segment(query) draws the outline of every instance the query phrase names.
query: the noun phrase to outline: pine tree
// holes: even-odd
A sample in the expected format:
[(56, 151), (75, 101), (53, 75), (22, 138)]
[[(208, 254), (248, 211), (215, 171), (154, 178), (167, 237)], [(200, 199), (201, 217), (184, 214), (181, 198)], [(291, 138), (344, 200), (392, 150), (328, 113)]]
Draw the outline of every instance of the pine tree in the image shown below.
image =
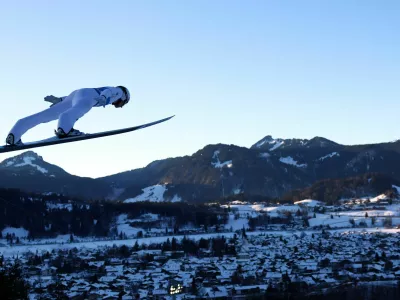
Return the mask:
[(177, 248), (177, 242), (175, 237), (172, 238), (171, 249), (173, 251), (175, 251), (179, 250)]
[(191, 294), (196, 296), (198, 293), (196, 282), (195, 283), (195, 279), (194, 276), (191, 284)]
[(380, 259), (379, 255), (377, 252), (375, 255), (375, 261), (379, 261)]
[(139, 245), (137, 239), (136, 241), (133, 248), (134, 251), (139, 251)]
[(28, 299), (28, 295), (29, 287), (28, 283), (23, 279), (21, 268), (18, 263), (14, 263), (14, 264), (5, 268), (0, 270), (0, 287), (1, 295), (2, 299)]
[(247, 238), (247, 236), (246, 231), (244, 226), (243, 224), (242, 232), (242, 236), (243, 238)]

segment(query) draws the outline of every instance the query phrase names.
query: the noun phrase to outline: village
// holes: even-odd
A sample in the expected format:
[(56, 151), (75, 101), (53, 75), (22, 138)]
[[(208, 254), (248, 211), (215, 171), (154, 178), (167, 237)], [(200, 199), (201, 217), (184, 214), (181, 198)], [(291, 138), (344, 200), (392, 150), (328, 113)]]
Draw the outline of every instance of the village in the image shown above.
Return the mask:
[[(197, 298), (234, 299), (279, 295), (306, 295), (374, 282), (384, 282), (397, 286), (400, 281), (400, 231), (396, 220), (399, 216), (398, 203), (381, 198), (346, 202), (339, 207), (326, 207), (314, 200), (305, 200), (293, 205), (281, 205), (276, 207), (236, 202), (223, 207), (229, 210), (229, 219), (224, 228), (208, 228), (206, 235), (203, 228), (193, 229), (175, 234), (167, 229), (154, 235), (151, 230), (141, 231), (127, 227), (126, 216), (120, 217), (116, 224), (120, 230), (126, 229), (122, 239), (103, 242), (71, 241), (60, 244), (29, 245), (0, 248), (2, 264), (17, 262), (21, 266), (30, 286), (31, 299), (126, 299), (193, 299)], [(261, 225), (266, 216), (270, 218), (267, 225)]]

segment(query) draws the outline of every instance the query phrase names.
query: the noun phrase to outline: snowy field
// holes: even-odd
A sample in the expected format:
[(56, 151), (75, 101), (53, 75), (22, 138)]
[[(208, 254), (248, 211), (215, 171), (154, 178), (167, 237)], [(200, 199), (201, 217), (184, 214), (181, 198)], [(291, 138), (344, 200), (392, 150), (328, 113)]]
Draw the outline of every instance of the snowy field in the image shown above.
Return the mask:
[[(234, 205), (229, 205), (232, 211), (238, 211), (238, 212), (241, 216), (245, 216), (256, 217), (261, 213), (263, 212), (267, 212), (269, 216), (274, 216), (276, 217), (288, 211), (292, 213), (296, 213), (300, 208), (298, 205), (294, 205), (272, 206), (266, 206), (262, 204), (232, 204)], [(220, 207), (227, 208), (228, 208), (228, 205), (223, 205)]]
[[(356, 225), (360, 225), (360, 222), (364, 221), (368, 227), (383, 226), (384, 217), (392, 217), (392, 225), (395, 226), (400, 225), (400, 204), (394, 205), (387, 205), (385, 210), (355, 210), (340, 212), (328, 212), (324, 214), (316, 213), (314, 219), (314, 214), (311, 209), (308, 213), (310, 226), (328, 225), (332, 228), (348, 228), (352, 226), (349, 220), (354, 219)], [(230, 217), (229, 222), (224, 228), (229, 228), (232, 226), (234, 230), (243, 228), (243, 225), (247, 230), (248, 226), (248, 222), (247, 217), (256, 217), (265, 212), (272, 217), (278, 217), (288, 211), (294, 214), (301, 208), (299, 205), (310, 208), (323, 204), (321, 201), (309, 199), (306, 199), (301, 201), (295, 202), (295, 205), (270, 206), (266, 206), (262, 204), (248, 204), (237, 201), (235, 204), (221, 206), (224, 208), (230, 207), (233, 213), (238, 213), (241, 217), (236, 221), (231, 214)], [(376, 217), (375, 224), (372, 224), (372, 216)]]
[[(399, 233), (400, 229), (384, 229), (384, 220), (390, 217), (393, 227), (400, 225), (400, 204), (386, 205), (384, 210), (371, 209), (367, 210), (352, 210), (337, 212), (313, 213), (314, 207), (322, 205), (321, 201), (310, 199), (306, 199), (291, 205), (269, 206), (262, 204), (251, 204), (239, 201), (235, 201), (228, 205), (222, 205), (221, 207), (230, 209), (228, 222), (224, 225), (225, 230), (234, 232), (185, 235), (189, 238), (197, 240), (219, 236), (232, 237), (238, 229), (249, 229), (248, 218), (266, 214), (272, 217), (278, 217), (290, 211), (293, 215), (299, 210), (307, 210), (310, 228), (300, 231), (293, 230), (289, 231), (275, 230), (247, 232), (248, 235), (269, 234), (290, 236), (303, 232), (307, 234), (320, 233), (321, 229), (313, 230), (313, 226), (330, 225), (330, 232), (376, 232)], [(0, 254), (10, 256), (29, 251), (50, 251), (54, 249), (68, 249), (76, 247), (82, 248), (92, 248), (117, 245), (132, 245), (137, 241), (141, 244), (161, 243), (173, 237), (181, 240), (184, 235), (168, 235), (157, 237), (150, 237), (137, 239), (138, 232), (146, 233), (145, 227), (148, 222), (162, 222), (158, 225), (147, 230), (149, 232), (165, 233), (167, 227), (169, 232), (172, 231), (160, 216), (153, 214), (146, 214), (134, 219), (129, 219), (127, 214), (120, 214), (115, 221), (115, 226), (119, 234), (123, 233), (127, 239), (109, 240), (111, 239), (96, 240), (92, 237), (79, 238), (74, 236), (71, 243), (71, 235), (60, 235), (56, 238), (27, 240), (28, 231), (23, 228), (16, 228), (8, 227), (1, 231), (4, 239), (0, 239)], [(22, 244), (9, 246), (5, 238), (8, 233), (20, 238)], [(159, 185), (152, 190), (152, 196), (156, 198), (164, 193), (163, 187)], [(358, 227), (361, 221), (365, 223), (366, 228), (359, 227), (352, 228), (352, 219)], [(64, 209), (69, 209), (68, 204), (64, 204)], [(373, 225), (371, 217), (376, 217)], [(150, 190), (143, 189), (147, 194)]]
[[(125, 234), (127, 238), (136, 238), (138, 233), (141, 231), (144, 235), (147, 231), (146, 229), (136, 225), (139, 223), (143, 223), (154, 222), (159, 220), (159, 215), (155, 214), (148, 213), (140, 216), (140, 218), (133, 219), (129, 219), (127, 214), (122, 214), (117, 217), (116, 224), (118, 233), (121, 233)], [(148, 232), (165, 233), (165, 228), (156, 228), (152, 227)]]
[[(10, 257), (31, 251), (30, 252), (36, 253), (36, 251), (41, 252), (63, 249), (71, 249), (75, 248), (84, 249), (95, 249), (99, 247), (112, 247), (113, 245), (120, 246), (124, 245), (133, 246), (137, 241), (139, 245), (143, 244), (162, 243), (174, 237), (178, 240), (182, 240), (185, 235), (172, 235), (168, 236), (136, 239), (96, 241), (89, 241), (77, 243), (52, 244), (44, 245), (19, 245), (0, 247), (0, 254), (6, 257)], [(344, 229), (330, 230), (331, 233), (345, 233), (360, 234), (364, 232), (396, 234), (400, 233), (400, 229), (368, 228), (355, 228), (353, 229)], [(298, 236), (303, 232), (308, 235), (321, 233), (321, 230), (312, 230), (291, 232), (278, 230), (276, 231), (261, 231), (247, 232), (247, 236), (267, 235)], [(220, 236), (224, 236), (226, 238), (232, 238), (235, 233), (218, 233), (206, 234), (186, 235), (186, 238), (198, 241), (202, 238), (207, 239)]]

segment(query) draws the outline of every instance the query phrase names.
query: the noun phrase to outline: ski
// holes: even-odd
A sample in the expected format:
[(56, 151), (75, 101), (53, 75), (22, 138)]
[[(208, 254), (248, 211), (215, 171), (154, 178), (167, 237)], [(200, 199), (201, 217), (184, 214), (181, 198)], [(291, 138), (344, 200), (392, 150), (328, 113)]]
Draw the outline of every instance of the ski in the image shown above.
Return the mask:
[(0, 153), (2, 153), (21, 150), (47, 146), (66, 143), (74, 142), (91, 139), (114, 135), (135, 131), (141, 129), (155, 125), (167, 121), (175, 116), (171, 116), (169, 117), (152, 122), (132, 127), (125, 128), (107, 131), (95, 133), (87, 133), (77, 136), (62, 138), (54, 137), (42, 140), (24, 143), (23, 145), (17, 145), (19, 146), (12, 145), (8, 145), (0, 146)]

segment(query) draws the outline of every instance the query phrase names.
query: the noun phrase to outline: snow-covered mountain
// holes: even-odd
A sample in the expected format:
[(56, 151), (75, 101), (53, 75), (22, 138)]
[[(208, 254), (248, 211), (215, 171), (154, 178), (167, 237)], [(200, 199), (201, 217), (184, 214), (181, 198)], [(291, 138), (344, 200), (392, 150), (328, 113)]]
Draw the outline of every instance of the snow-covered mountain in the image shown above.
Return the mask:
[(271, 135), (268, 135), (253, 145), (251, 148), (256, 149), (271, 151), (273, 151), (279, 148), (284, 148), (292, 146), (304, 146), (304, 145), (307, 141), (308, 140), (298, 139), (284, 139), (278, 138), (274, 139)]
[(47, 193), (51, 192), (56, 193), (60, 193), (75, 197), (81, 197), (86, 199), (93, 198), (103, 198), (105, 194), (112, 194), (112, 188), (107, 184), (105, 184), (98, 180), (76, 176), (70, 174), (58, 166), (46, 162), (43, 158), (33, 151), (27, 151), (16, 156), (6, 159), (0, 163), (0, 187), (9, 188), (17, 188), (31, 192)]
[(11, 158), (7, 159), (0, 163), (0, 170), (8, 170), (12, 172), (17, 176), (22, 173), (27, 173), (33, 175), (38, 175), (52, 177), (61, 176), (65, 176), (70, 175), (61, 168), (57, 166), (44, 161), (42, 157), (32, 151), (28, 151), (21, 154)]
[(342, 146), (327, 139), (320, 137), (315, 137), (309, 140), (307, 139), (295, 139), (297, 138), (289, 139), (274, 138), (270, 135), (268, 135), (262, 139), (253, 145), (252, 144), (251, 149), (256, 149), (261, 150), (272, 151), (284, 149), (315, 148), (313, 147), (325, 148)]
[(291, 191), (305, 188), (320, 180), (332, 178), (347, 178), (375, 172), (388, 175), (395, 180), (400, 179), (400, 142), (349, 146), (339, 144), (321, 137), (316, 137), (309, 140), (293, 139), (289, 140), (277, 139), (268, 136), (250, 148), (221, 144), (208, 145), (190, 156), (179, 157), (156, 161), (144, 168), (125, 172), (103, 178), (106, 181), (120, 184), (125, 190), (120, 196), (122, 200), (138, 197), (143, 194), (143, 189), (149, 188), (159, 184), (167, 184), (175, 186), (169, 189), (169, 198), (176, 194), (185, 201), (203, 201), (217, 199), (225, 196), (243, 194), (259, 197), (277, 198)]
[(111, 199), (134, 202), (141, 201), (170, 201), (178, 199), (191, 202), (213, 201), (222, 197), (244, 195), (259, 198), (277, 198), (291, 191), (309, 187), (317, 181), (332, 178), (345, 178), (359, 176), (368, 173), (381, 173), (389, 176), (395, 180), (400, 179), (400, 141), (386, 143), (348, 146), (339, 144), (321, 137), (316, 137), (310, 140), (292, 139), (288, 140), (276, 139), (268, 136), (249, 148), (223, 144), (208, 145), (191, 155), (154, 161), (143, 168), (123, 172), (102, 178), (95, 179), (73, 176), (57, 166), (49, 164), (33, 152), (29, 151), (0, 163), (0, 187), (14, 187), (36, 192), (55, 192), (87, 198)]

